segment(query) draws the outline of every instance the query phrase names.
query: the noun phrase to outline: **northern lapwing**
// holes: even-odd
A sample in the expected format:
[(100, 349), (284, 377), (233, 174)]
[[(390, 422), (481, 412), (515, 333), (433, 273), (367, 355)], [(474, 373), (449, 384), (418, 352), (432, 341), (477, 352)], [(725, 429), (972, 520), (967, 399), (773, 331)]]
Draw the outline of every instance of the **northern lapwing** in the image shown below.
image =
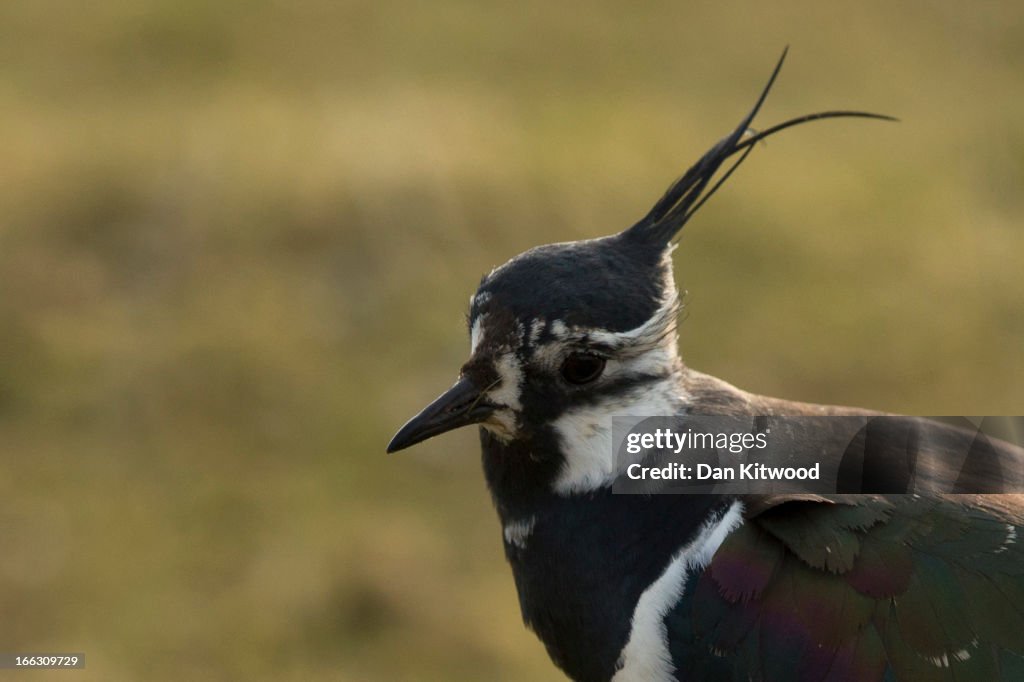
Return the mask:
[[(756, 133), (749, 128), (782, 65), (781, 59), (750, 114), (682, 176), (636, 225), (609, 237), (535, 247), (486, 274), (471, 300), (468, 318), (471, 352), (454, 385), (400, 429), (387, 448), (390, 453), (458, 427), (479, 424), (484, 474), (500, 520), (525, 623), (540, 637), (555, 664), (574, 680), (798, 680), (813, 681), (1024, 680), (1024, 543), (1017, 539), (1024, 521), (1024, 496), (1013, 494), (882, 494), (644, 495), (614, 494), (612, 482), (621, 474), (613, 457), (610, 422), (614, 415), (882, 415), (873, 411), (793, 402), (752, 394), (685, 366), (677, 351), (678, 296), (672, 273), (672, 241), (685, 223), (761, 139), (782, 129), (817, 118), (873, 115), (839, 111), (805, 116)], [(915, 450), (915, 443), (962, 442), (962, 431), (930, 421), (931, 439), (906, 441), (907, 427), (920, 430), (922, 422), (897, 422), (869, 443), (870, 454)], [(992, 440), (990, 453), (1012, 468), (1024, 461), (1018, 447)], [(1005, 491), (982, 473), (969, 489), (981, 493)], [(737, 159), (716, 184), (711, 181), (726, 159)]]

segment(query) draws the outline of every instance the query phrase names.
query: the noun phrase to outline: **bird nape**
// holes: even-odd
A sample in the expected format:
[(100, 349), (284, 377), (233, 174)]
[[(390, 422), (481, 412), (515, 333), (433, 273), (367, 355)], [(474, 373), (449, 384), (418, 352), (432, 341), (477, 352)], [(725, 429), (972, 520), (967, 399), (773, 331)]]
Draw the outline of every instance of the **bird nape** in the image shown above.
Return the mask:
[[(525, 623), (540, 637), (553, 661), (575, 680), (1024, 680), (1024, 544), (1016, 541), (1024, 516), (1024, 496), (1009, 494), (843, 494), (643, 495), (613, 494), (612, 483), (623, 472), (613, 453), (611, 418), (618, 415), (727, 415), (735, 417), (856, 415), (871, 419), (883, 413), (854, 408), (805, 404), (751, 394), (687, 367), (678, 356), (676, 325), (679, 306), (670, 257), (673, 237), (760, 140), (785, 128), (822, 117), (886, 117), (859, 112), (834, 111), (798, 118), (757, 133), (749, 129), (782, 64), (781, 58), (752, 111), (678, 180), (638, 224), (609, 237), (535, 247), (486, 274), (469, 306), (471, 353), (454, 385), (400, 429), (387, 448), (391, 453), (463, 425), (479, 424), (484, 472), (501, 524)], [(912, 428), (929, 430), (934, 438), (892, 443), (903, 428), (885, 430), (867, 448), (924, 448), (961, 437), (954, 427), (914, 419)], [(992, 452), (1016, 472), (1024, 461), (1024, 450), (992, 440)], [(983, 476), (974, 482), (983, 493), (1004, 490)], [(711, 184), (724, 162), (736, 155), (733, 165)]]

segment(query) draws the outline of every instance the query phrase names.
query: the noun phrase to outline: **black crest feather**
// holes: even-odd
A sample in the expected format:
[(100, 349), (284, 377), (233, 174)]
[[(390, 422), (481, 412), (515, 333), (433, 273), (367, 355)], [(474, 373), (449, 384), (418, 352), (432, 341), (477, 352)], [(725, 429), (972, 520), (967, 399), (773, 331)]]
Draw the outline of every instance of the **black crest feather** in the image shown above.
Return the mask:
[[(665, 247), (689, 219), (714, 193), (746, 158), (756, 143), (786, 128), (820, 119), (845, 117), (856, 117), (895, 121), (894, 117), (866, 112), (840, 110), (820, 112), (791, 119), (759, 132), (751, 130), (750, 125), (762, 106), (780, 71), (788, 51), (788, 46), (783, 52), (752, 110), (729, 135), (718, 142), (678, 179), (671, 186), (645, 217), (625, 232), (626, 236), (639, 238), (647, 243)], [(740, 156), (709, 190), (709, 185), (724, 161), (741, 152)]]

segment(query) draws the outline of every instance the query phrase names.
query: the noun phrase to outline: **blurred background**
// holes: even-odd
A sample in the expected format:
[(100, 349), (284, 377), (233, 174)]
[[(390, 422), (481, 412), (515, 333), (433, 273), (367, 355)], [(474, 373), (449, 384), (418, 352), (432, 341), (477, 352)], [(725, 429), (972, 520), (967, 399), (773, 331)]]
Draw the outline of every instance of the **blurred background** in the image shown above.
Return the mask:
[(762, 127), (812, 110), (851, 107), (897, 115), (901, 124), (851, 120), (814, 123), (769, 140), (689, 225), (675, 258), (678, 284), (689, 292), (681, 345), (687, 363), (750, 390), (791, 398), (921, 414), (1024, 414), (1024, 191), (1024, 3), (974, 3), (623, 3), (325, 2), (154, 0), (14, 1), (0, 9), (0, 651), (84, 651), (87, 669), (63, 675), (78, 680), (559, 680), (541, 645), (523, 627), (471, 431), (450, 434), (389, 458), (383, 448), (399, 425), (453, 381), (468, 347), (462, 315), (481, 274), (537, 243), (601, 236), (633, 224), (673, 179), (746, 114), (785, 44), (790, 58), (757, 123)]

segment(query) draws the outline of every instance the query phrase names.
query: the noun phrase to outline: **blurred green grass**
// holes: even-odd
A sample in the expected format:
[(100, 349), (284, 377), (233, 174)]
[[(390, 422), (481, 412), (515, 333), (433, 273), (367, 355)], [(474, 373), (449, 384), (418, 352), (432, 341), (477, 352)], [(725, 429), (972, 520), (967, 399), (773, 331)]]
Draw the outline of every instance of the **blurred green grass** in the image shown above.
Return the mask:
[(792, 44), (790, 59), (760, 119), (762, 126), (815, 109), (852, 106), (897, 115), (900, 125), (852, 121), (815, 124), (770, 140), (688, 227), (676, 257), (678, 282), (689, 291), (682, 345), (688, 363), (751, 390), (793, 398), (927, 414), (1022, 414), (1024, 135), (1024, 7), (1017, 3), (865, 3), (843, 8), (796, 0), (768, 5), (661, 3), (628, 8), (615, 3), (341, 3), (104, 1), (88, 4), (54, 1), (0, 4), (0, 125), (4, 132), (0, 206), (0, 649), (84, 651), (89, 664), (75, 679), (494, 679), (561, 679), (532, 635), (525, 631), (478, 466), (474, 433), (453, 434), (387, 459), (383, 447), (397, 426), (451, 381), (466, 351), (463, 306), (482, 272), (536, 243), (604, 235), (632, 224), (671, 180), (746, 112), (783, 45)]

